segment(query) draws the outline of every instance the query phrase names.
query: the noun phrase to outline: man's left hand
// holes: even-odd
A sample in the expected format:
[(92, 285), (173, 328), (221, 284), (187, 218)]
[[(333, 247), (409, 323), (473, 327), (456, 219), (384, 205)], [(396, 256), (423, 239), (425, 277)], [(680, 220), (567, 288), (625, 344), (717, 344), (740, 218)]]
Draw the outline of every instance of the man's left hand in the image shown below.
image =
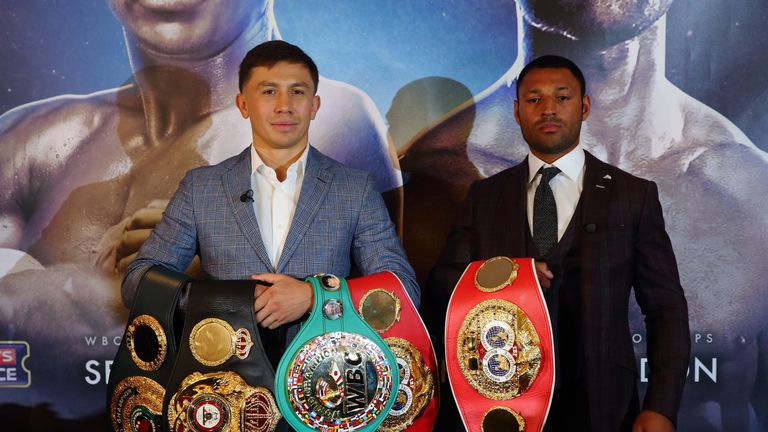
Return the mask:
[(313, 291), (311, 285), (287, 275), (270, 273), (252, 274), (251, 279), (271, 284), (271, 287), (257, 283), (254, 294), (254, 309), (256, 313), (256, 320), (260, 326), (270, 329), (274, 329), (283, 324), (297, 320), (310, 310), (313, 305)]
[(537, 277), (540, 285), (542, 289), (546, 290), (551, 286), (551, 282), (554, 276), (552, 272), (549, 269), (547, 263), (542, 261), (536, 261), (535, 264)]
[(670, 419), (659, 413), (648, 410), (643, 410), (637, 417), (632, 428), (632, 432), (673, 432), (675, 429), (674, 425)]

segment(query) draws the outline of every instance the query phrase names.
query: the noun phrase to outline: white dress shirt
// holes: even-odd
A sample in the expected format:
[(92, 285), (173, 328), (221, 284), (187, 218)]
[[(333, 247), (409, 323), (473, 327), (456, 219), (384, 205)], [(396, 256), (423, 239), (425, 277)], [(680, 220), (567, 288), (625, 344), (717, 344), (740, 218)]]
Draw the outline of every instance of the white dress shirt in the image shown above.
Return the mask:
[(262, 240), (273, 266), (277, 265), (285, 243), (293, 217), (295, 213), (303, 181), (309, 146), (305, 148), (299, 159), (288, 167), (285, 180), (279, 181), (275, 170), (265, 164), (251, 144), (251, 160), (252, 164), (251, 179), (251, 186), (254, 193), (253, 209), (257, 218)]
[(561, 239), (574, 213), (582, 192), (585, 167), (585, 157), (583, 149), (579, 143), (572, 151), (556, 160), (551, 166), (538, 158), (529, 151), (528, 160), (529, 176), (527, 190), (527, 214), (531, 235), (533, 230), (533, 207), (535, 192), (541, 180), (541, 175), (537, 173), (541, 166), (549, 167), (554, 166), (562, 171), (549, 182), (552, 190), (557, 207), (558, 229), (558, 241)]

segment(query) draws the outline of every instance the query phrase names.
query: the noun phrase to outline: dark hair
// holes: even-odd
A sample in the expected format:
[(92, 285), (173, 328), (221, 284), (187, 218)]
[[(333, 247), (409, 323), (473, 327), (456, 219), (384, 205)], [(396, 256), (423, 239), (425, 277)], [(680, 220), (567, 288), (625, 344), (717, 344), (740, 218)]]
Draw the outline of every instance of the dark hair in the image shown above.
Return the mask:
[(516, 95), (519, 99), (519, 94), (520, 84), (525, 76), (532, 70), (536, 69), (561, 68), (568, 69), (578, 81), (581, 87), (581, 96), (583, 97), (586, 92), (586, 84), (584, 76), (578, 66), (570, 60), (564, 57), (553, 55), (546, 55), (537, 58), (528, 63), (520, 72), (516, 81)]
[(313, 60), (302, 50), (296, 46), (281, 40), (274, 40), (265, 42), (254, 47), (246, 54), (241, 63), (239, 69), (239, 89), (242, 90), (247, 80), (249, 79), (251, 70), (257, 67), (266, 67), (270, 68), (281, 62), (285, 62), (304, 65), (309, 70), (314, 86), (315, 93), (318, 87), (319, 76), (317, 67)]

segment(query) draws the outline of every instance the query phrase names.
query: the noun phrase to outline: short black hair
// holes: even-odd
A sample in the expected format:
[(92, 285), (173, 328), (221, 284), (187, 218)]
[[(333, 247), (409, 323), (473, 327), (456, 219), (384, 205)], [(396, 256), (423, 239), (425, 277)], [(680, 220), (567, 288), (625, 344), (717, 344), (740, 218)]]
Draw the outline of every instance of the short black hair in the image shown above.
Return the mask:
[(266, 67), (270, 68), (281, 62), (285, 62), (304, 65), (309, 70), (314, 86), (315, 93), (317, 92), (319, 77), (318, 69), (314, 61), (302, 50), (297, 46), (281, 40), (275, 40), (262, 43), (251, 49), (245, 56), (240, 64), (239, 71), (239, 88), (241, 92), (247, 80), (249, 79), (251, 70), (257, 67)]
[(575, 63), (567, 58), (555, 55), (544, 55), (533, 60), (526, 65), (520, 72), (516, 81), (516, 96), (519, 100), (519, 94), (520, 84), (525, 76), (532, 70), (537, 69), (562, 68), (569, 70), (578, 81), (581, 87), (581, 96), (583, 97), (586, 93), (586, 83), (583, 73)]

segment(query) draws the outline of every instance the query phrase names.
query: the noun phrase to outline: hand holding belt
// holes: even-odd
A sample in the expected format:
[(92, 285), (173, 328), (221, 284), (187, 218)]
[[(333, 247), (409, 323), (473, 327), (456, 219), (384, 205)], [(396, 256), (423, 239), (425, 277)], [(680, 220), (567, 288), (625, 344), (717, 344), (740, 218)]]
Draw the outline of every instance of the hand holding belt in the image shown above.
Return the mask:
[(157, 265), (146, 272), (139, 284), (136, 298), (128, 319), (128, 324), (112, 367), (107, 392), (109, 415), (113, 431), (161, 430), (162, 405), (165, 392), (164, 388), (171, 374), (175, 360), (179, 341), (173, 325), (176, 308), (182, 289), (190, 279), (187, 275)]
[(395, 396), (399, 383), (396, 359), (381, 337), (356, 313), (350, 298), (346, 281), (333, 275), (325, 274), (306, 278), (313, 288), (315, 303), (311, 314), (287, 349), (278, 366), (275, 381), (276, 397), (279, 408), (290, 425), (298, 431), (375, 431), (384, 420), (395, 402)]
[(272, 393), (274, 372), (261, 344), (253, 309), (254, 281), (196, 281), (191, 284), (186, 318), (178, 357), (168, 384), (168, 389), (163, 407), (167, 426), (174, 432), (198, 431), (215, 432), (233, 431), (270, 432), (274, 430), (280, 418)]
[(439, 402), (439, 398), (435, 390), (435, 378), (437, 374), (437, 364), (434, 350), (428, 333), (417, 311), (400, 280), (392, 272), (384, 272), (347, 280), (352, 300), (365, 321), (382, 335), (397, 359), (400, 373), (400, 382), (395, 404), (378, 430), (387, 432), (412, 431), (410, 432), (432, 431), (436, 419)]
[(484, 261), (473, 262), (467, 268), (455, 288), (448, 307), (446, 322), (446, 360), (450, 384), (465, 426), (468, 431), (540, 431), (543, 427), (551, 401), (554, 383), (554, 348), (550, 321), (541, 289), (536, 278), (535, 265), (533, 259), (510, 259), (503, 256)]

